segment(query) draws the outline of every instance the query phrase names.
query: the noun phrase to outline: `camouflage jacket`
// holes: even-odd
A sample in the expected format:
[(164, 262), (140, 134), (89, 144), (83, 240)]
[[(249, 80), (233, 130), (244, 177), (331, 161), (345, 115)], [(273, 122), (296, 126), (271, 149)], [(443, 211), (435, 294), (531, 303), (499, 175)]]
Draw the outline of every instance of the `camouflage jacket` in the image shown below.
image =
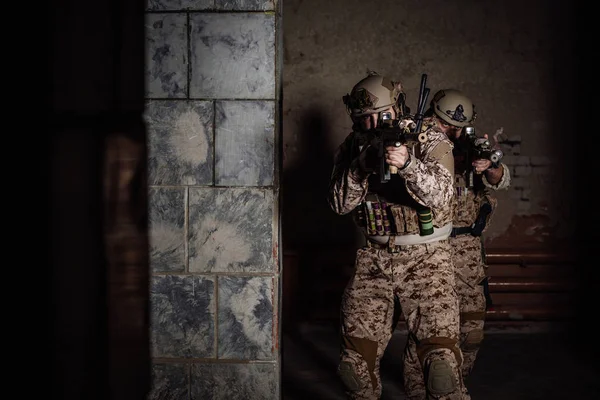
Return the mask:
[[(352, 131), (339, 147), (334, 157), (334, 165), (330, 180), (328, 195), (329, 205), (335, 213), (342, 215), (359, 210), (368, 197), (384, 200), (395, 226), (397, 234), (415, 234), (419, 230), (416, 210), (423, 206), (431, 208), (433, 218), (433, 226), (440, 227), (452, 222), (453, 174), (439, 160), (450, 158), (453, 145), (444, 133), (431, 128), (426, 131), (428, 139), (425, 143), (415, 145), (411, 162), (404, 170), (400, 170), (386, 183), (381, 183), (378, 174), (363, 171), (359, 165), (358, 157), (360, 152), (357, 143), (361, 133)], [(356, 211), (353, 215), (357, 221)]]
[(460, 227), (471, 226), (475, 221), (478, 215), (483, 202), (488, 202), (492, 207), (492, 211), (488, 216), (486, 220), (486, 230), (489, 225), (497, 205), (497, 201), (493, 193), (496, 190), (506, 189), (510, 186), (511, 180), (510, 171), (507, 165), (500, 163), (503, 170), (503, 175), (501, 179), (497, 184), (493, 185), (488, 182), (484, 174), (477, 174), (473, 173), (460, 142), (455, 143), (453, 150), (454, 159), (455, 175), (454, 185), (455, 185), (453, 224), (456, 227)]

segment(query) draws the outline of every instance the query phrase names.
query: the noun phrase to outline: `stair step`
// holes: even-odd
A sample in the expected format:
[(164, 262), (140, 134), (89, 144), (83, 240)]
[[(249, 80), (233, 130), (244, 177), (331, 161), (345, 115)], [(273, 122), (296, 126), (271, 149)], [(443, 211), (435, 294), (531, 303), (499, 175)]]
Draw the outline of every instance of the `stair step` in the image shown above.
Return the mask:
[[(543, 322), (562, 321), (567, 317), (572, 315), (574, 296), (577, 292), (577, 269), (572, 259), (563, 255), (540, 253), (511, 253), (507, 251), (497, 251), (487, 255), (489, 283), (489, 289), (495, 306), (487, 312), (487, 321), (502, 326), (517, 324), (524, 326), (531, 322)], [(300, 313), (287, 312), (288, 320), (296, 318), (334, 323), (339, 323), (339, 308), (343, 291), (353, 272), (354, 251), (345, 247), (342, 251), (326, 248), (319, 250), (314, 248), (310, 254), (305, 254), (301, 257), (296, 254), (284, 253), (284, 294), (288, 295), (283, 301), (284, 308), (296, 310)], [(303, 282), (303, 277), (312, 277)]]
[[(537, 293), (546, 292), (550, 293), (573, 292), (577, 286), (575, 280), (564, 278), (552, 278), (518, 277), (490, 277), (489, 284), (490, 293), (527, 293), (532, 292)], [(339, 278), (335, 280), (320, 279), (314, 288), (315, 293), (326, 297), (331, 296), (341, 296), (348, 280)]]
[[(573, 316), (573, 309), (565, 305), (556, 306), (554, 307), (534, 306), (495, 304), (490, 310), (486, 311), (486, 321), (552, 321), (565, 320)], [(310, 313), (308, 317), (309, 321), (322, 322), (334, 322), (339, 321), (339, 307), (332, 311), (320, 308)], [(400, 321), (404, 321), (404, 318), (401, 314)]]
[[(492, 264), (488, 266), (487, 275), (493, 278), (523, 278), (576, 280), (576, 268), (574, 265), (564, 264), (532, 265), (523, 267), (515, 264)], [(330, 265), (319, 268), (315, 268), (314, 271), (320, 274), (321, 278), (346, 281), (352, 274), (354, 268), (352, 264), (344, 265)]]
[[(512, 333), (525, 332), (527, 333), (536, 332), (565, 331), (569, 326), (566, 320), (553, 318), (552, 319), (522, 320), (515, 319), (511, 320), (496, 320), (488, 318), (485, 322), (484, 327), (484, 331), (491, 333), (500, 333), (505, 332)], [(405, 321), (401, 319), (396, 326), (396, 330), (402, 332), (407, 332), (407, 326)], [(326, 321), (326, 324), (336, 328), (340, 324), (336, 321)]]
[(523, 266), (516, 264), (488, 264), (487, 275), (493, 277), (526, 277), (549, 278), (571, 278), (575, 277), (575, 267), (570, 264), (544, 264)]
[(491, 276), (489, 280), (489, 286), (490, 292), (538, 292), (542, 291), (555, 292), (565, 292), (574, 290), (576, 286), (575, 281), (571, 279), (528, 277), (500, 276)]
[(508, 292), (490, 292), (490, 296), (495, 304), (502, 304), (508, 306), (520, 306), (529, 307), (533, 306), (538, 307), (554, 307), (562, 305), (570, 306), (573, 299), (573, 294), (566, 292), (522, 292), (518, 293)]
[(486, 320), (493, 320), (497, 321), (502, 320), (513, 320), (517, 321), (528, 320), (559, 320), (568, 318), (573, 315), (573, 309), (565, 305), (563, 305), (552, 307), (545, 307), (541, 306), (535, 307), (529, 307), (522, 305), (510, 305), (503, 304), (499, 305), (494, 305), (491, 309), (486, 312)]
[(497, 264), (515, 264), (524, 266), (533, 265), (541, 265), (558, 264), (563, 265), (573, 263), (575, 260), (575, 252), (571, 249), (559, 249), (555, 251), (537, 251), (532, 249), (528, 250), (523, 249), (519, 250), (511, 249), (495, 249), (486, 249), (486, 261), (488, 265)]

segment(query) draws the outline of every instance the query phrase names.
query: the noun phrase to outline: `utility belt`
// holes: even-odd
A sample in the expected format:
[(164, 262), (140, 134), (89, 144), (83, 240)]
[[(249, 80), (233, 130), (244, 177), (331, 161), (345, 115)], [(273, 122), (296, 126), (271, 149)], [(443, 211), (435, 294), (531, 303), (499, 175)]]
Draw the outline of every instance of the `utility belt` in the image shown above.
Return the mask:
[(414, 245), (433, 244), (447, 240), (451, 233), (452, 228), (452, 224), (450, 223), (440, 228), (434, 228), (433, 233), (429, 235), (425, 236), (418, 234), (396, 235), (384, 236), (368, 235), (364, 229), (363, 230), (367, 239), (367, 246), (382, 249), (388, 249), (389, 252), (394, 253), (398, 252), (404, 247)]
[[(367, 241), (367, 247), (372, 248), (386, 250), (392, 254), (397, 254), (408, 247), (408, 245), (395, 245), (381, 244)], [(421, 244), (427, 246), (435, 246), (439, 244), (446, 243), (448, 242), (448, 239), (444, 239), (434, 242)], [(427, 248), (430, 249), (430, 247)]]

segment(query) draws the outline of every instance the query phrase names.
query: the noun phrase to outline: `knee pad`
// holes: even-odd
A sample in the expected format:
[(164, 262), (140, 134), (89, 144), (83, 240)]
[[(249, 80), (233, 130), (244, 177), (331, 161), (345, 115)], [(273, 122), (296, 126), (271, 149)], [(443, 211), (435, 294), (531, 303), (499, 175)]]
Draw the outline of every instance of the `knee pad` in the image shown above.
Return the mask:
[(445, 395), (453, 392), (456, 388), (456, 381), (451, 366), (447, 360), (434, 360), (427, 366), (425, 373), (427, 385), (427, 391), (436, 396), (441, 395)]
[(371, 384), (371, 380), (368, 369), (367, 364), (358, 353), (352, 352), (344, 356), (338, 367), (338, 375), (346, 387), (350, 391), (358, 391)]
[(484, 334), (484, 330), (474, 330), (467, 333), (461, 347), (463, 351), (468, 352), (474, 351), (478, 350), (483, 340)]
[(427, 390), (430, 394), (437, 396), (446, 395), (455, 391), (457, 387), (457, 381), (453, 367), (448, 357), (453, 357), (449, 349), (438, 349), (430, 352), (426, 354), (423, 369)]

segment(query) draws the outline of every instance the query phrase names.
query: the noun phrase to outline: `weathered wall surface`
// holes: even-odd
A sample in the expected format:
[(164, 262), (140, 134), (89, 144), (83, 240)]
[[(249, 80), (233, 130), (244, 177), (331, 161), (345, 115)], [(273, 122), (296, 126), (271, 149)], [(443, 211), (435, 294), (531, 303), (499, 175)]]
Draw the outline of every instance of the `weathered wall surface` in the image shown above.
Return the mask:
[(280, 284), (278, 208), (279, 186), (279, 94), (281, 65), (279, 51), (281, 17), (275, 0), (149, 0), (146, 12), (146, 96), (145, 117), (148, 129), (148, 177), (149, 187), (151, 339), (153, 386), (148, 399), (275, 399), (280, 397), (279, 296)]
[(474, 100), (478, 113), (476, 124), (478, 134), (497, 134), (513, 177), (512, 188), (498, 193), (500, 206), (487, 235), (488, 246), (500, 248), (554, 248), (572, 234), (574, 226), (574, 172), (570, 165), (574, 146), (572, 141), (558, 137), (573, 109), (573, 52), (570, 11), (566, 1), (553, 3), (537, 0), (492, 2), (431, 0), (426, 2), (415, 0), (367, 2), (355, 0), (291, 0), (284, 3), (284, 55), (283, 84), (284, 174), (283, 179), (284, 201), (283, 231), (284, 245), (291, 249), (315, 243), (349, 243), (358, 238), (348, 218), (336, 216), (328, 209), (325, 198), (333, 150), (351, 130), (351, 123), (341, 99), (369, 69), (403, 81), (409, 105), (415, 111), (421, 74), (426, 72), (432, 95), (439, 89), (453, 87), (464, 91)]

